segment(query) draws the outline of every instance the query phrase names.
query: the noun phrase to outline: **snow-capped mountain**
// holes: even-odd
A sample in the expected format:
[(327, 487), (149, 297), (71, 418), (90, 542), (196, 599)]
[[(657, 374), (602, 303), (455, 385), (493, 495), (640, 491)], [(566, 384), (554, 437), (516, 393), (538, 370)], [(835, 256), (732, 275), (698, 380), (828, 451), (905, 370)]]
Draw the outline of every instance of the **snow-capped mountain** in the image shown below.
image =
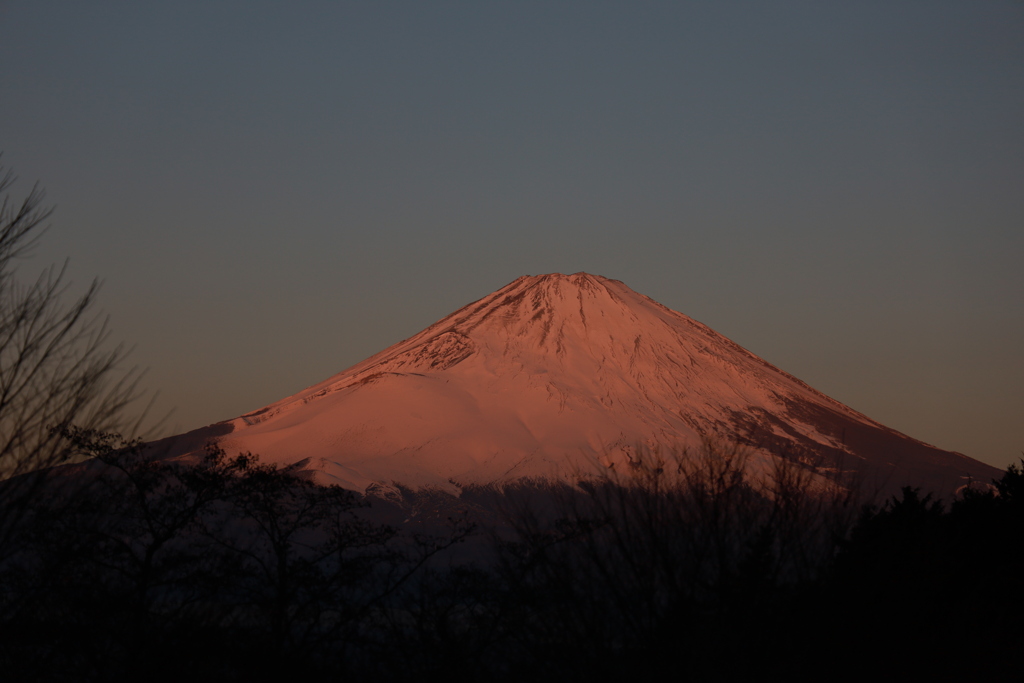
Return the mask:
[(172, 447), (175, 454), (187, 454), (213, 439), (230, 453), (250, 451), (269, 461), (314, 470), (318, 479), (361, 491), (375, 482), (442, 487), (510, 480), (522, 477), (557, 477), (595, 472), (636, 458), (637, 450), (698, 448), (704, 438), (736, 440), (752, 448), (761, 466), (778, 456), (861, 472), (886, 489), (909, 483), (948, 492), (970, 479), (987, 482), (999, 471), (960, 454), (943, 451), (891, 430), (809, 387), (707, 327), (636, 292), (619, 281), (584, 273), (525, 276), (457, 311), (415, 335), (298, 394), (232, 420), (177, 437)]

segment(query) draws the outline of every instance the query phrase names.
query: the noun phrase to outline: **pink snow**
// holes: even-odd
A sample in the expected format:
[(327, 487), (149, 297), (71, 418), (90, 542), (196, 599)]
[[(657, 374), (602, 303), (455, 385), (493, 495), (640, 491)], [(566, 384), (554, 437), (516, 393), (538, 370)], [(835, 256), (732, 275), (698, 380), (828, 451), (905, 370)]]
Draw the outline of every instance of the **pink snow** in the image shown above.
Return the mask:
[[(254, 452), (269, 462), (301, 465), (316, 472), (318, 479), (361, 491), (373, 483), (392, 482), (457, 490), (457, 486), (507, 481), (521, 477), (562, 477), (584, 475), (633, 457), (638, 447), (697, 448), (704, 437), (743, 438), (737, 415), (776, 415), (788, 427), (765, 423), (763, 432), (862, 460), (864, 456), (845, 445), (836, 428), (825, 428), (794, 413), (793, 406), (810, 406), (855, 431), (889, 433), (907, 442), (913, 442), (810, 388), (707, 327), (636, 292), (619, 281), (584, 273), (523, 276), (492, 294), (466, 306), (414, 336), (288, 398), (230, 421), (231, 431), (216, 440), (229, 452)], [(774, 455), (755, 444), (755, 459), (767, 463)]]

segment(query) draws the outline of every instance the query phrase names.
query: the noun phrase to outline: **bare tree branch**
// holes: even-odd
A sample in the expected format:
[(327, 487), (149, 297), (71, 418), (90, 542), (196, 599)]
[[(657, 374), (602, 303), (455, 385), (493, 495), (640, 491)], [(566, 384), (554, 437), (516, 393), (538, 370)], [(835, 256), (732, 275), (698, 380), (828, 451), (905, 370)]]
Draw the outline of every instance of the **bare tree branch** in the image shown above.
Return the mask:
[(139, 397), (138, 384), (141, 375), (135, 368), (125, 367), (127, 350), (123, 345), (112, 344), (107, 319), (94, 311), (100, 283), (94, 279), (81, 295), (71, 296), (66, 264), (46, 268), (35, 280), (24, 280), (18, 270), (19, 263), (36, 245), (53, 210), (44, 204), (45, 192), (37, 185), (20, 201), (13, 198), (10, 191), (17, 178), (0, 165), (0, 482), (4, 486), (0, 500), (0, 556), (7, 536), (36, 492), (40, 475), (24, 476), (69, 461), (76, 453), (58, 431), (71, 425), (102, 431), (131, 431), (133, 425), (126, 424), (126, 407)]

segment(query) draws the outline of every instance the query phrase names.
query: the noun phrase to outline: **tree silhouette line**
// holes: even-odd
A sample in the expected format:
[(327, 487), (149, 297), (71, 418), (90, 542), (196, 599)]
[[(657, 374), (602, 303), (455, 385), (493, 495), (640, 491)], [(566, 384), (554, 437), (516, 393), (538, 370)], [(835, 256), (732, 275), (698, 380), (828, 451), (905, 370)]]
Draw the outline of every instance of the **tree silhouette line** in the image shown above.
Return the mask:
[(348, 653), (391, 596), (437, 553), (462, 540), (471, 528), (456, 521), (446, 535), (409, 534), (359, 514), (368, 504), (355, 492), (316, 483), (288, 469), (265, 465), (247, 453), (231, 457), (214, 447), (193, 462), (154, 459), (142, 443), (91, 430), (67, 428), (61, 432), (88, 460), (80, 465), (52, 472), (47, 492), (31, 508), (19, 530), (13, 552), (0, 563), (4, 620), (0, 654), (5, 670), (34, 678), (42, 671), (73, 680), (135, 680), (188, 675), (232, 680), (275, 672), (288, 675), (348, 665)]
[[(66, 428), (60, 433), (87, 461), (51, 472), (46, 494), (32, 506), (0, 566), (0, 667), (18, 680), (250, 680), (279, 675), (316, 681), (345, 675), (387, 680), (612, 680), (673, 671), (696, 680), (772, 675), (849, 680), (881, 674), (946, 679), (1019, 674), (1020, 601), (1016, 587), (1024, 561), (1024, 473), (1015, 465), (989, 489), (967, 488), (947, 506), (911, 487), (880, 505), (867, 505), (846, 486), (826, 490), (805, 465), (780, 459), (775, 472), (755, 479), (741, 447), (707, 444), (700, 450), (638, 459), (629, 473), (563, 483), (531, 482), (468, 488), (459, 496), (406, 489), (399, 499), (374, 498), (317, 483), (301, 472), (264, 464), (248, 453), (230, 457), (216, 447), (193, 459), (154, 459), (143, 444), (92, 430)], [(406, 514), (414, 508), (457, 520), (424, 533), (381, 521), (389, 510)]]

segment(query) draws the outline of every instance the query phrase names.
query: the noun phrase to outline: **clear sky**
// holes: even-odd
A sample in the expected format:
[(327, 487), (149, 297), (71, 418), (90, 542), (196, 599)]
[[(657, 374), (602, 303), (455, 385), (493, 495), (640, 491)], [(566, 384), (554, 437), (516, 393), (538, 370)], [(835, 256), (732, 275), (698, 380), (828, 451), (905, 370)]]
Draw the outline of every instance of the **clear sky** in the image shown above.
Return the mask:
[(791, 2), (37, 2), (0, 0), (0, 143), (4, 164), (19, 173), (18, 196), (39, 180), (57, 209), (45, 240), (23, 273), (69, 257), (76, 284), (104, 279), (101, 304), (159, 396), (158, 410), (175, 409), (168, 429), (183, 430), (236, 416), (298, 391), (409, 335), (523, 274), (586, 271), (622, 280), (634, 289), (695, 318), (840, 401), (910, 436), (1005, 467), (1024, 451), (1024, 3), (1019, 1)]

